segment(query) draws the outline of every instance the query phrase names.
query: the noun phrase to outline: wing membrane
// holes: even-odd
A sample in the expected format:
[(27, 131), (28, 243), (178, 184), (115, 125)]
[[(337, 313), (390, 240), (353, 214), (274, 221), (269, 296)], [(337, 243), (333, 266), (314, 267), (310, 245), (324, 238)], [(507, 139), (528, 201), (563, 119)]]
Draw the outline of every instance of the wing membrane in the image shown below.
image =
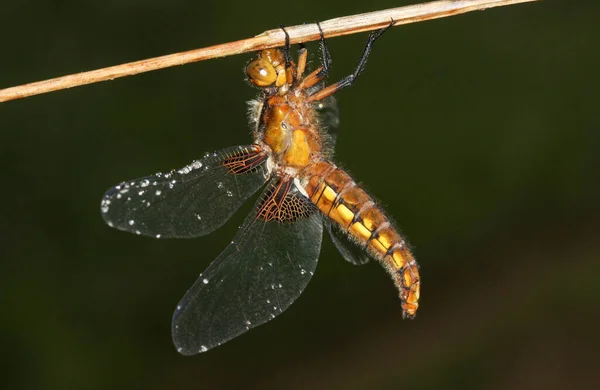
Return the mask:
[(158, 174), (126, 182), (112, 188), (105, 193), (101, 205), (102, 214), (107, 224), (118, 229), (139, 234), (157, 237), (178, 237), (183, 238), (200, 236), (210, 233), (224, 224), (246, 199), (256, 192), (269, 178), (265, 163), (267, 156), (257, 145), (231, 147), (206, 156), (176, 171), (164, 174)]
[(368, 254), (365, 248), (362, 247), (355, 242), (346, 234), (336, 227), (332, 226), (333, 225), (327, 221), (326, 227), (334, 244), (345, 260), (355, 265), (360, 265), (368, 263), (371, 258)]
[[(365, 249), (356, 244), (349, 236), (327, 221), (325, 225), (334, 244), (345, 260), (356, 265), (360, 265), (368, 263), (371, 258), (368, 254)], [(316, 108), (320, 124), (324, 127), (331, 140), (331, 149), (334, 150), (337, 139), (339, 124), (339, 110), (335, 97), (331, 96), (319, 102)]]
[[(337, 102), (334, 96), (330, 96), (313, 104), (318, 117), (319, 127), (329, 136), (324, 138), (324, 142), (331, 149), (332, 153), (337, 140), (339, 124), (339, 111)], [(314, 89), (317, 90), (322, 87)]]
[(334, 96), (330, 96), (326, 98), (315, 103), (316, 105), (315, 109), (318, 115), (319, 124), (333, 139), (335, 145), (335, 139), (337, 136), (339, 125), (339, 111), (338, 107), (337, 102)]
[[(322, 239), (322, 219), (315, 206), (296, 189), (290, 182), (282, 183), (274, 179), (243, 224), (232, 242), (208, 267), (184, 296), (173, 315), (172, 330), (174, 343), (180, 353), (190, 355), (206, 351), (274, 318), (285, 310), (302, 292), (308, 283), (316, 267)], [(288, 211), (280, 213), (275, 210), (277, 204)]]

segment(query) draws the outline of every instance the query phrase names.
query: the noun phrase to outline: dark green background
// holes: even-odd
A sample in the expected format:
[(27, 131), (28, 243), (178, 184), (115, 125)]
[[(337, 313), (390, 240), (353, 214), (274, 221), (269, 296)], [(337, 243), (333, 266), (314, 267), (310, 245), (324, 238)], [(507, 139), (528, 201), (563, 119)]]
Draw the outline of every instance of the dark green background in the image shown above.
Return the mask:
[[(245, 102), (257, 92), (244, 83), (245, 55), (208, 61), (0, 104), (0, 317), (0, 387), (10, 389), (222, 389), (226, 388), (293, 389), (598, 389), (600, 309), (600, 141), (598, 108), (600, 27), (599, 1), (564, 0), (512, 6), (395, 28), (378, 41), (368, 66), (356, 85), (338, 95), (342, 119), (336, 159), (383, 204), (413, 244), (422, 272), (422, 304), (415, 321), (402, 321), (398, 296), (388, 276), (376, 263), (361, 267), (346, 264), (326, 237), (317, 271), (307, 290), (284, 315), (208, 353), (192, 357), (181, 357), (171, 344), (170, 321), (176, 303), (198, 275), (230, 241), (247, 208), (212, 236), (189, 240), (152, 240), (105, 227), (98, 208), (103, 191), (123, 180), (180, 167), (209, 151), (249, 142)], [(313, 0), (283, 2), (99, 1), (21, 1), (3, 3), (0, 10), (0, 88), (248, 37), (271, 28), (404, 5), (407, 1), (327, 2)], [(351, 72), (366, 40), (365, 34), (329, 40), (334, 63), (332, 82)]]

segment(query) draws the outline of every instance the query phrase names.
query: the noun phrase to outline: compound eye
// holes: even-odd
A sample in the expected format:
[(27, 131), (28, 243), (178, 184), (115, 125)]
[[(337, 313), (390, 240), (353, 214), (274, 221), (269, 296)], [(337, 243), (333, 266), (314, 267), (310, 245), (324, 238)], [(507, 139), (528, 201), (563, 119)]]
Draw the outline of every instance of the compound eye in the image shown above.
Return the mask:
[(266, 87), (271, 85), (276, 82), (277, 77), (277, 73), (273, 65), (266, 60), (261, 58), (252, 61), (248, 64), (246, 68), (246, 72), (248, 76), (251, 83), (259, 87)]

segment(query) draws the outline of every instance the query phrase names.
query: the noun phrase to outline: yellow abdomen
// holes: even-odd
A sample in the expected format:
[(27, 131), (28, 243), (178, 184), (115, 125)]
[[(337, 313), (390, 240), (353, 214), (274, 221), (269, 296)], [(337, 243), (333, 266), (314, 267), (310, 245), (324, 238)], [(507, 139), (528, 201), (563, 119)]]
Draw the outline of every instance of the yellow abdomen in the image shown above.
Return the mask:
[(367, 250), (371, 256), (379, 261), (392, 277), (400, 293), (404, 315), (408, 317), (413, 317), (418, 309), (418, 303), (420, 292), (420, 282), (417, 264), (405, 241), (379, 207), (373, 202), (372, 198), (353, 181), (350, 176), (330, 162), (322, 161), (307, 167), (303, 172), (303, 178), (307, 181), (306, 190), (313, 203), (356, 242)]

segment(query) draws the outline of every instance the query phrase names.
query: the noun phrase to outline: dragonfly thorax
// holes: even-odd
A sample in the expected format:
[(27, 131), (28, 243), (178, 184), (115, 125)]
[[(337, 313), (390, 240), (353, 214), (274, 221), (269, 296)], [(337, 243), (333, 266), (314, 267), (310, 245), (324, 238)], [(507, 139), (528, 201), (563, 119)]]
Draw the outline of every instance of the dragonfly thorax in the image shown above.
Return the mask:
[(261, 119), (262, 126), (258, 133), (259, 140), (268, 145), (273, 153), (273, 157), (276, 163), (283, 168), (288, 167), (300, 169), (305, 167), (319, 158), (322, 146), (319, 132), (315, 125), (315, 112), (311, 105), (295, 93), (289, 93), (284, 96), (275, 95), (268, 98), (262, 110)]

